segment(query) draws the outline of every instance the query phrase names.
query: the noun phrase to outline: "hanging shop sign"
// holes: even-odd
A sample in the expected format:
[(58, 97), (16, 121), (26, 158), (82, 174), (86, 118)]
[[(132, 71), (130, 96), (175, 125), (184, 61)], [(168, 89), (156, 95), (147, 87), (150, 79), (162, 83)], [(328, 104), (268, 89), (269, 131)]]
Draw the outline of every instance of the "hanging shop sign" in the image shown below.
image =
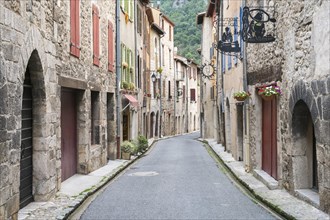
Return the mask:
[(275, 41), (275, 25), (276, 19), (271, 17), (269, 13), (267, 11), (266, 13), (266, 8), (254, 8), (252, 9), (248, 7), (244, 7), (243, 10), (242, 19), (242, 23), (243, 23), (241, 32), (243, 41), (250, 43), (264, 43), (271, 42)]
[(215, 68), (213, 64), (213, 62), (212, 62), (208, 64), (206, 64), (206, 63), (201, 66), (201, 70), (203, 77), (210, 79), (215, 73)]
[(225, 27), (223, 32), (221, 36), (221, 40), (218, 42), (217, 49), (221, 51), (221, 53), (226, 55), (233, 56), (238, 56), (238, 53), (242, 52), (241, 51), (241, 49), (239, 41), (240, 35), (239, 37), (238, 17), (233, 17), (235, 18), (224, 18), (222, 22), (221, 22), (223, 27)]

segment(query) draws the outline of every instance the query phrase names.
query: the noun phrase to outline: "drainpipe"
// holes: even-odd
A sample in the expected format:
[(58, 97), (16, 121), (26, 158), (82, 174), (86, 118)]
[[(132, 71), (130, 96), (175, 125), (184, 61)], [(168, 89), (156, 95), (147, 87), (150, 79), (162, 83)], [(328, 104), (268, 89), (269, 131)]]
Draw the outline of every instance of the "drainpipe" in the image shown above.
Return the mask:
[[(159, 73), (160, 77), (160, 84), (159, 82), (160, 89), (159, 87), (160, 95), (160, 107), (159, 124), (159, 134), (158, 134), (161, 139), (162, 136), (162, 123), (163, 125), (162, 120), (163, 120), (162, 117), (163, 113), (161, 112), (163, 111), (162, 108), (162, 73)], [(162, 38), (166, 35), (161, 35), (159, 41), (159, 46), (160, 62), (160, 68), (162, 68), (162, 60), (163, 56), (162, 51), (161, 38)]]
[[(245, 163), (246, 168), (249, 170), (250, 170), (250, 153), (249, 134), (248, 124), (249, 118), (249, 111), (248, 113), (249, 107), (249, 99), (246, 99), (244, 103), (243, 117), (244, 119), (244, 127), (245, 135), (247, 138), (246, 146), (244, 152), (244, 147), (243, 150), (243, 156)], [(246, 53), (247, 47), (247, 43), (243, 41), (243, 86), (244, 91), (246, 91), (248, 90), (247, 79), (247, 51)], [(243, 7), (246, 6), (246, 0), (243, 0)]]
[[(134, 1), (134, 31), (134, 39), (135, 55), (134, 53), (135, 60), (134, 58), (135, 66), (135, 75), (134, 79), (135, 83), (135, 87), (139, 92), (138, 83), (139, 78), (138, 80), (139, 75), (137, 74), (139, 71), (137, 63), (139, 63), (139, 61), (137, 58), (138, 56), (137, 37), (137, 1)], [(140, 112), (142, 111), (137, 111), (135, 115), (135, 122), (137, 122), (135, 125), (135, 129), (136, 129), (138, 134), (140, 133), (140, 123), (138, 123), (139, 121), (139, 115), (143, 114)], [(139, 102), (139, 93), (137, 93), (137, 99)], [(136, 130), (135, 130), (135, 134), (136, 134)], [(132, 114), (134, 114), (133, 112)]]
[(176, 135), (176, 110), (177, 94), (176, 81), (176, 77), (177, 65), (175, 57), (173, 60), (174, 60), (174, 100), (173, 98), (174, 102), (174, 134)]
[[(223, 132), (225, 131), (224, 120), (222, 117), (222, 116), (224, 112), (224, 88), (224, 79), (222, 70), (223, 68), (223, 59), (222, 59), (221, 60), (220, 71), (218, 67), (218, 70), (220, 77), (219, 76), (221, 86), (220, 97), (221, 101), (219, 105), (218, 104), (219, 108), (219, 121), (220, 125), (219, 130), (219, 137), (222, 137), (221, 136), (221, 132)], [(223, 33), (223, 25), (220, 26), (220, 20), (222, 25), (223, 21), (223, 1), (221, 1), (219, 10), (218, 23), (217, 32), (218, 30), (218, 40), (221, 40), (220, 33)], [(223, 139), (222, 141), (221, 138), (219, 138), (219, 142), (221, 140), (224, 147), (226, 151), (225, 135), (223, 135)], [(218, 48), (218, 51), (217, 62), (219, 62), (220, 52)], [(222, 57), (222, 55), (221, 54), (221, 59)]]
[(117, 125), (117, 129), (116, 133), (117, 133), (116, 139), (117, 143), (117, 158), (120, 158), (121, 154), (120, 146), (121, 128), (121, 113), (120, 109), (121, 105), (121, 98), (119, 90), (120, 90), (121, 72), (121, 54), (120, 41), (121, 43), (120, 34), (120, 0), (116, 0), (116, 94), (117, 104), (116, 109)]

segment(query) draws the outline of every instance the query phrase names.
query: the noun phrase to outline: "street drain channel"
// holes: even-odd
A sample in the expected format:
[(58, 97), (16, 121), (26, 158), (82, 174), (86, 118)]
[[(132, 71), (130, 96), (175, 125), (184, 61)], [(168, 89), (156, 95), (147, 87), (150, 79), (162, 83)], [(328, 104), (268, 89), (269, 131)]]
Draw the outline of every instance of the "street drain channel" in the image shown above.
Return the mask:
[(154, 171), (148, 171), (146, 172), (137, 172), (129, 174), (127, 175), (130, 176), (143, 176), (141, 177), (148, 176), (155, 176), (160, 174)]

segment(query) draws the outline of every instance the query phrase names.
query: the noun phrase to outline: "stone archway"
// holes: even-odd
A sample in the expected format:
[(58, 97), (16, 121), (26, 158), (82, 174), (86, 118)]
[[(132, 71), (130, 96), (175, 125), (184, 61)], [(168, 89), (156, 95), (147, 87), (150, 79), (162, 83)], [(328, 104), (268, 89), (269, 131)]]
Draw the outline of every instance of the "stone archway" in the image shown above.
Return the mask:
[(46, 143), (47, 138), (51, 136), (49, 128), (45, 125), (46, 119), (46, 95), (44, 77), (44, 72), (38, 51), (34, 50), (31, 55), (27, 65), (24, 77), (24, 87), (21, 100), (22, 106), (22, 122), (21, 145), (20, 179), (20, 208), (24, 207), (33, 200), (38, 201), (48, 200), (50, 189), (48, 188), (51, 177), (49, 169), (51, 167), (48, 147)]
[(21, 70), (19, 79), (22, 83), (20, 89), (21, 95), (18, 102), (22, 104), (23, 94), (23, 84), (25, 77), (26, 69), (30, 74), (32, 89), (32, 94), (33, 100), (32, 105), (33, 123), (32, 121), (33, 131), (32, 139), (33, 145), (33, 196), (35, 201), (46, 201), (55, 195), (56, 191), (59, 187), (57, 180), (58, 169), (56, 163), (59, 159), (56, 153), (58, 140), (57, 133), (59, 126), (59, 116), (56, 112), (59, 102), (59, 93), (55, 70), (50, 68), (55, 58), (49, 53), (45, 54), (45, 44), (51, 46), (52, 42), (47, 42), (40, 33), (37, 28), (32, 27), (26, 33), (22, 44), (19, 62)]
[(295, 189), (313, 189), (318, 190), (318, 175), (317, 168), (316, 147), (315, 134), (314, 127), (310, 111), (308, 107), (304, 101), (299, 100), (294, 107), (293, 111), (292, 120), (292, 130), (293, 140), (292, 153), (293, 179)]

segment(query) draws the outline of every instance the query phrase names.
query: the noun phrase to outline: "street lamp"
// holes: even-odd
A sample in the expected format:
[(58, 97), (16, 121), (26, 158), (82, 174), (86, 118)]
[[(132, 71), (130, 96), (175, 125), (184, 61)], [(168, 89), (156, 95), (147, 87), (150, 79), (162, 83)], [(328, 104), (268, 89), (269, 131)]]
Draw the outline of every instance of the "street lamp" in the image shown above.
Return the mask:
[(152, 82), (155, 82), (156, 80), (156, 76), (154, 72), (153, 72), (151, 76)]

